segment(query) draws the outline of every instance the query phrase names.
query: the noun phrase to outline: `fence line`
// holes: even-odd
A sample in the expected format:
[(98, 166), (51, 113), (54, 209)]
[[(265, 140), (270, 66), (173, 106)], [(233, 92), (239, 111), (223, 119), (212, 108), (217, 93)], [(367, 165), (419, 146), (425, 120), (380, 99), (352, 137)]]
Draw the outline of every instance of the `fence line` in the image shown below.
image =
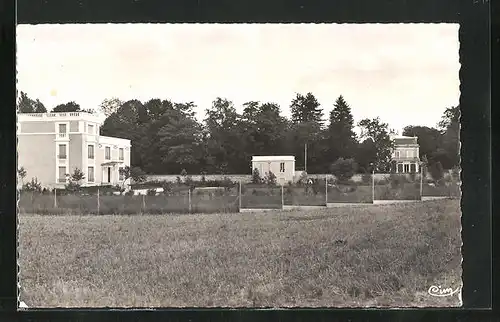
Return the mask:
[(426, 184), (421, 175), (419, 179), (403, 180), (394, 177), (398, 182), (380, 182), (375, 180), (376, 176), (370, 174), (365, 177), (361, 183), (342, 183), (336, 182), (332, 185), (332, 178), (325, 176), (324, 181), (316, 179), (313, 184), (272, 186), (266, 185), (245, 184), (241, 181), (231, 187), (216, 187), (208, 193), (203, 190), (180, 189), (162, 196), (144, 195), (137, 196), (123, 195), (110, 195), (111, 192), (97, 188), (96, 194), (65, 194), (54, 190), (53, 194), (21, 193), (20, 207), (21, 211), (33, 213), (63, 213), (64, 211), (72, 213), (96, 213), (100, 214), (117, 213), (217, 212), (236, 212), (240, 209), (281, 209), (299, 206), (307, 207), (316, 206), (326, 206), (330, 204), (372, 204), (382, 200), (421, 200), (426, 197), (460, 197), (459, 181), (449, 182), (443, 185)]

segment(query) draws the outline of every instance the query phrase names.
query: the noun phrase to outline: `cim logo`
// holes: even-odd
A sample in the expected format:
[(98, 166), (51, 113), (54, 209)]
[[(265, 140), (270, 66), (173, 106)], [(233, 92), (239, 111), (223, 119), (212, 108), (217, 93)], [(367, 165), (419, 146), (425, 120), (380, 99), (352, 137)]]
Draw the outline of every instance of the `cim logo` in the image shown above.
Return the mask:
[(429, 295), (439, 297), (444, 297), (451, 296), (457, 293), (460, 289), (460, 287), (454, 290), (451, 288), (443, 288), (440, 286), (434, 286), (434, 285), (429, 287), (428, 292)]

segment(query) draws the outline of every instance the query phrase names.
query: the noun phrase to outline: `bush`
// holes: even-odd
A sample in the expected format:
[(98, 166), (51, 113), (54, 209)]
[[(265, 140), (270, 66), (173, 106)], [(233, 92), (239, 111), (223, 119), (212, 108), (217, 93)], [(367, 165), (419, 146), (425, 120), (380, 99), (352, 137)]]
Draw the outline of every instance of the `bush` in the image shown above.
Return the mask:
[(355, 159), (350, 158), (348, 159), (340, 158), (332, 164), (330, 168), (331, 173), (341, 182), (345, 182), (353, 177), (357, 170), (357, 163), (353, 160)]
[(361, 179), (362, 183), (366, 185), (368, 184), (372, 184), (372, 175), (368, 173), (364, 173), (366, 174), (362, 174)]
[[(134, 182), (144, 182), (146, 179), (146, 173), (139, 167), (134, 167), (130, 169), (129, 177), (130, 176)], [(125, 170), (127, 168), (126, 166)], [(127, 178), (127, 176), (124, 177)]]
[(433, 180), (437, 183), (441, 181), (443, 179), (444, 175), (444, 171), (442, 165), (439, 161), (437, 161), (431, 165), (429, 171)]
[(152, 188), (153, 189), (148, 189), (147, 191), (147, 195), (150, 196), (155, 196), (157, 193), (156, 189)]
[(307, 173), (305, 172), (306, 171), (302, 172), (300, 177), (298, 181), (298, 182), (300, 185), (305, 184), (307, 183), (308, 177)]
[(37, 192), (41, 192), (42, 190), (41, 183), (39, 182), (38, 181), (36, 177), (35, 177), (31, 179), (31, 181), (23, 185), (22, 190), (26, 191)]
[(265, 179), (265, 183), (270, 186), (275, 186), (277, 182), (277, 179), (274, 173), (270, 171), (269, 171), (266, 176)]
[(252, 183), (254, 184), (258, 184), (262, 183), (262, 179), (260, 175), (259, 170), (256, 168), (255, 168), (252, 173)]
[(163, 191), (164, 195), (169, 195), (171, 194), (173, 189), (172, 184), (172, 183), (168, 181), (164, 181), (162, 184)]
[(460, 174), (461, 170), (460, 167), (456, 166), (452, 168), (451, 173), (451, 178), (456, 182), (460, 181)]
[(125, 192), (125, 196), (133, 196), (134, 195), (134, 191), (132, 190), (128, 190), (130, 191)]
[(390, 186), (393, 188), (397, 188), (403, 185), (408, 182), (408, 180), (406, 176), (404, 175), (391, 174), (389, 178)]

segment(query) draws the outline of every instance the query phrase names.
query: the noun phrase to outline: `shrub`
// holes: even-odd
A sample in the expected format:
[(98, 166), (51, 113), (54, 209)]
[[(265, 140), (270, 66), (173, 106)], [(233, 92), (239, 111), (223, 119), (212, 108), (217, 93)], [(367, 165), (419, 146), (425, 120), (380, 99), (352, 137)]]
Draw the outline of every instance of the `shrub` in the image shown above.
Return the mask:
[(302, 172), (300, 177), (298, 181), (299, 184), (306, 184), (308, 179), (308, 176), (306, 172), (304, 172), (306, 171)]
[(409, 178), (411, 182), (415, 182), (416, 178), (416, 172), (412, 172), (409, 174)]
[(433, 180), (437, 183), (438, 182), (442, 180), (444, 176), (444, 171), (442, 165), (438, 160), (437, 162), (433, 163), (430, 168), (429, 171)]
[(190, 186), (194, 184), (194, 179), (193, 181), (192, 176), (186, 176), (185, 179), (185, 184)]
[(204, 172), (202, 172), (202, 174), (200, 182), (203, 186), (204, 185), (206, 184), (206, 177)]
[(125, 196), (133, 196), (134, 195), (134, 191), (132, 190), (128, 190), (130, 191), (125, 192)]
[(266, 176), (265, 179), (265, 183), (270, 186), (275, 186), (277, 182), (275, 174), (273, 172), (269, 171)]
[(31, 181), (24, 184), (22, 190), (27, 191), (36, 192), (40, 192), (42, 191), (41, 184), (36, 177), (35, 177), (31, 179)]
[(451, 173), (451, 178), (456, 182), (460, 181), (460, 174), (461, 170), (460, 167), (456, 166), (452, 168)]
[(361, 179), (362, 183), (366, 185), (367, 184), (372, 184), (372, 175), (368, 173), (364, 173), (366, 174), (362, 174)]
[(408, 182), (407, 177), (404, 175), (391, 174), (389, 178), (389, 181), (392, 188), (397, 188), (404, 184), (404, 183)]
[(252, 173), (252, 183), (255, 184), (260, 184), (262, 182), (262, 178), (261, 177), (258, 169), (256, 168), (255, 168)]
[(133, 167), (133, 168), (125, 167), (126, 168), (122, 171), (125, 171), (125, 174), (127, 174), (127, 168), (129, 169), (128, 177), (127, 175), (124, 176), (126, 180), (127, 179), (130, 177), (133, 181), (138, 183), (143, 182), (146, 180), (146, 173), (139, 167)]
[(152, 188), (153, 189), (148, 189), (147, 191), (147, 195), (150, 196), (155, 196), (157, 192), (156, 189)]
[(344, 182), (352, 178), (353, 176), (356, 172), (357, 168), (357, 163), (353, 160), (355, 159), (350, 158), (348, 159), (340, 158), (331, 165), (330, 170), (331, 172), (339, 181)]
[(187, 171), (184, 169), (182, 169), (180, 174), (182, 178), (183, 177), (186, 177), (187, 175)]
[(172, 183), (168, 181), (164, 181), (162, 184), (163, 191), (164, 195), (169, 195), (171, 194), (173, 189), (172, 184)]

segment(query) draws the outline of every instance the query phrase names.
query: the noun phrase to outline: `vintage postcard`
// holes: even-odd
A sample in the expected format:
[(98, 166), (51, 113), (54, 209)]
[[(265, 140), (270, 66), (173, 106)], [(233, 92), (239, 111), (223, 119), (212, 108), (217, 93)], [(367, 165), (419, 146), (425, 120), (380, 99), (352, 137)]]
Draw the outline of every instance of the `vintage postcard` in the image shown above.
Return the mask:
[(459, 24), (61, 24), (57, 25), (18, 25), (17, 32), (18, 103), (17, 108), (19, 219), (19, 304), (25, 308), (76, 307), (229, 307), (276, 308), (305, 307), (458, 307), (462, 305), (460, 106)]

